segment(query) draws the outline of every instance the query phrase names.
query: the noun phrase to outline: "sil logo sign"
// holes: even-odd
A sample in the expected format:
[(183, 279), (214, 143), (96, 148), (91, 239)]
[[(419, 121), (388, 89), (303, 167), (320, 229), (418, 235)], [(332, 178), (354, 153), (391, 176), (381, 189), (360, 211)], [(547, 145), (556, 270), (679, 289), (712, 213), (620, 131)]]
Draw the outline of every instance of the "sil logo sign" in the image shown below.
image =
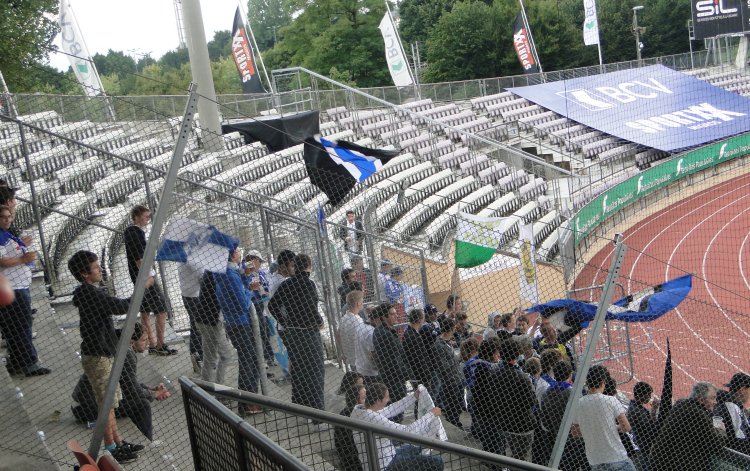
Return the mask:
[(728, 0), (700, 0), (695, 2), (695, 7), (697, 14), (696, 13), (697, 18), (702, 18), (736, 13), (739, 9), (735, 8), (730, 8), (726, 7), (725, 2)]

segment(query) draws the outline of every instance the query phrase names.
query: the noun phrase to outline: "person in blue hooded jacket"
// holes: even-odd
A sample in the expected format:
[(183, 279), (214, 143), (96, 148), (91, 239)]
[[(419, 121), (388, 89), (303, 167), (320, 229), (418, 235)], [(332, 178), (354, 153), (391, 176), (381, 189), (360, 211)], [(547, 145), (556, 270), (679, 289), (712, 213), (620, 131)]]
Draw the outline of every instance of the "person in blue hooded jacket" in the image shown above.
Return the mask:
[[(256, 319), (248, 280), (240, 273), (240, 263), (242, 256), (240, 249), (236, 248), (230, 252), (226, 273), (214, 273), (217, 299), (224, 319), (227, 336), (237, 352), (239, 368), (238, 379), (238, 388), (255, 394), (258, 390), (259, 375), (251, 320)], [(240, 415), (254, 414), (262, 411), (261, 407), (257, 405), (240, 404), (239, 409)]]

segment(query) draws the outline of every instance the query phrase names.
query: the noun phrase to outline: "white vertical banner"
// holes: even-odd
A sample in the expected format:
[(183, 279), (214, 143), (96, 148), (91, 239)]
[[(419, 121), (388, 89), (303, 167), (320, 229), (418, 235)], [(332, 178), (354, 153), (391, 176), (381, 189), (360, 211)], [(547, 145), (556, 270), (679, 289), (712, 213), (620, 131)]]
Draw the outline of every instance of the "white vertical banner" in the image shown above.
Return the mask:
[(539, 303), (537, 280), (537, 269), (535, 257), (535, 246), (533, 236), (533, 224), (519, 224), (519, 255), (521, 263), (519, 269), (519, 274), (520, 288), (519, 290), (520, 298), (535, 304)]
[(587, 46), (595, 45), (599, 45), (600, 41), (596, 5), (596, 0), (583, 0), (585, 17), (583, 25), (584, 44)]
[(68, 59), (73, 70), (86, 95), (89, 96), (96, 96), (104, 92), (103, 88), (90, 55), (85, 44), (80, 30), (78, 26), (68, 0), (61, 0), (59, 16), (59, 20), (62, 49), (68, 55)]
[(408, 86), (413, 84), (413, 80), (398, 36), (393, 22), (389, 12), (386, 12), (379, 25), (379, 28), (383, 36), (385, 47), (385, 53), (388, 67), (394, 83), (398, 87)]

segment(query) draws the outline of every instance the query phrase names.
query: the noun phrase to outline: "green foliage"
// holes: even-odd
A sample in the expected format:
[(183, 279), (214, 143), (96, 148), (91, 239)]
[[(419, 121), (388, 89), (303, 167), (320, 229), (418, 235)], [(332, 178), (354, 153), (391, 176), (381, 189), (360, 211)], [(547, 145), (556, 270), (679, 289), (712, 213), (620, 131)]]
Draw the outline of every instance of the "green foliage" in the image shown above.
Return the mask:
[(276, 44), (280, 29), (290, 24), (292, 20), (292, 13), (295, 8), (295, 3), (291, 0), (248, 0), (248, 20), (259, 49), (263, 51), (270, 49)]
[(189, 56), (187, 48), (180, 48), (166, 52), (159, 60), (158, 63), (163, 66), (169, 68), (178, 69), (183, 65), (189, 63)]
[(94, 54), (93, 59), (95, 65), (100, 75), (109, 75), (113, 74), (118, 75), (125, 75), (136, 71), (136, 63), (134, 59), (121, 51), (114, 51), (110, 48), (106, 55), (98, 54)]
[(400, 19), (399, 32), (403, 42), (408, 43), (419, 41), (422, 42), (426, 41), (432, 27), (436, 25), (443, 14), (448, 13), (452, 10), (455, 0), (405, 0), (399, 4), (399, 13)]
[(209, 59), (213, 62), (231, 55), (231, 32), (227, 30), (222, 31), (216, 31), (212, 40), (208, 42), (207, 46), (209, 55)]
[(56, 23), (56, 18), (58, 11), (58, 0), (5, 0), (0, 2), (0, 68), (8, 85), (11, 90), (28, 90), (33, 88), (36, 84), (33, 79), (34, 73), (29, 73), (29, 67), (33, 64), (43, 61), (47, 56), (53, 40), (59, 29)]

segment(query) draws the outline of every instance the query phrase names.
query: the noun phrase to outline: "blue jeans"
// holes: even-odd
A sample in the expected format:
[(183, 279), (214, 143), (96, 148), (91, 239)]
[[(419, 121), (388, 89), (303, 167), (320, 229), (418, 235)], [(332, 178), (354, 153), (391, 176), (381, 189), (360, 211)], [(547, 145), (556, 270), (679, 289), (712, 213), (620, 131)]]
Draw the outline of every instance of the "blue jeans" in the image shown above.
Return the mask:
[(12, 372), (28, 372), (37, 364), (37, 353), (32, 340), (32, 326), (33, 322), (30, 289), (14, 289), (15, 297), (14, 302), (7, 306), (0, 308), (0, 328), (7, 343), (7, 353), (6, 358), (8, 370)]
[(238, 325), (234, 326), (225, 326), (227, 336), (234, 347), (237, 351), (239, 371), (238, 376), (238, 388), (252, 393), (257, 393), (258, 389), (259, 375), (258, 371), (254, 339), (251, 326), (249, 325)]
[(402, 445), (396, 449), (396, 453), (385, 471), (412, 471), (416, 470), (423, 471), (442, 471), (444, 466), (443, 460), (440, 456), (426, 455), (421, 454), (422, 448), (412, 445)]
[(630, 459), (625, 459), (627, 460), (617, 462), (609, 463), (604, 463), (596, 465), (591, 465), (591, 471), (637, 471), (634, 465)]

